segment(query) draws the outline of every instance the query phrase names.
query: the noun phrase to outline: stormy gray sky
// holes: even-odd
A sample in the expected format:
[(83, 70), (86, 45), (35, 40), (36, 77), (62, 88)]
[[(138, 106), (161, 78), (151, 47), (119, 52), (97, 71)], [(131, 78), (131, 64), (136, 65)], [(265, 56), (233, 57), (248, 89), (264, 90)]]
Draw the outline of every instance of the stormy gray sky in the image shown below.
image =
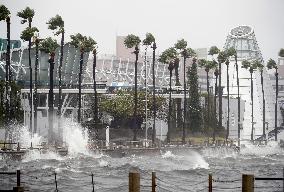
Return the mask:
[[(115, 39), (116, 35), (125, 35), (132, 33), (144, 38), (146, 32), (150, 32), (154, 34), (157, 40), (158, 51), (162, 51), (175, 43), (177, 39), (185, 38), (192, 48), (196, 48), (209, 47), (216, 44), (219, 47), (223, 47), (227, 35), (231, 28), (241, 25), (248, 25), (254, 28), (257, 40), (265, 60), (271, 57), (276, 59), (279, 49), (284, 47), (284, 1), (282, 0), (79, 0), (50, 0), (46, 1), (40, 0), (0, 0), (0, 4), (3, 4), (9, 8), (12, 14), (11, 38), (15, 39), (19, 39), (20, 33), (27, 25), (20, 25), (20, 20), (16, 15), (17, 11), (23, 10), (27, 5), (34, 9), (36, 13), (34, 18), (33, 25), (39, 28), (41, 37), (51, 36), (52, 32), (47, 29), (46, 21), (57, 14), (62, 16), (65, 22), (67, 41), (70, 35), (79, 32), (85, 35), (93, 37), (98, 43), (100, 53), (115, 54)], [(0, 22), (0, 37), (6, 37), (6, 27), (4, 22)]]

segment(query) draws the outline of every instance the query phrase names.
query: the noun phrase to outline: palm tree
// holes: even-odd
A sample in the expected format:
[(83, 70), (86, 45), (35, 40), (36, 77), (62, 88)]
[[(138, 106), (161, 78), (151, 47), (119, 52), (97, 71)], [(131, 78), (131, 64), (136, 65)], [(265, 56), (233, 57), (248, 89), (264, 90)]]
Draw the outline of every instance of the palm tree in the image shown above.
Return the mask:
[(168, 68), (168, 69), (170, 73), (170, 80), (169, 84), (170, 88), (169, 93), (169, 106), (168, 123), (167, 141), (169, 143), (170, 143), (171, 131), (171, 118), (172, 112), (171, 99), (172, 101), (171, 97), (172, 87), (171, 89), (172, 77), (172, 72), (175, 67), (175, 62), (177, 57), (177, 53), (176, 49), (172, 47), (167, 49), (163, 52), (162, 53), (159, 58), (159, 62), (164, 63), (169, 65)]
[[(153, 87), (153, 127), (152, 140), (152, 144), (155, 145), (156, 131), (156, 105), (155, 88), (155, 51), (157, 47), (156, 48), (155, 37), (150, 33), (146, 33), (146, 37), (143, 41), (143, 45), (145, 45), (147, 50), (147, 47), (152, 45), (153, 53), (152, 73)], [(145, 55), (146, 57), (146, 52)], [(146, 61), (145, 64), (146, 66)]]
[(72, 35), (70, 36), (71, 40), (71, 44), (80, 49), (81, 55), (80, 55), (79, 74), (79, 96), (78, 100), (79, 104), (78, 109), (78, 123), (82, 122), (81, 121), (81, 87), (82, 81), (83, 65), (84, 53), (87, 52), (94, 50), (96, 44), (97, 44), (95, 40), (94, 40), (90, 37), (83, 36), (79, 33), (75, 34), (77, 35)]
[(209, 51), (209, 55), (213, 56), (212, 57), (215, 62), (214, 55), (219, 55), (217, 56), (218, 66), (219, 64), (218, 71), (219, 78), (218, 97), (219, 110), (218, 115), (219, 115), (218, 122), (218, 127), (220, 131), (222, 128), (222, 95), (221, 78), (221, 64), (225, 62), (226, 60), (226, 56), (225, 52), (219, 50), (216, 46), (212, 46)]
[(217, 123), (217, 106), (216, 102), (217, 98), (217, 94), (218, 80), (219, 72), (217, 67), (218, 63), (214, 61), (213, 62), (215, 63), (216, 67), (214, 72), (215, 80), (215, 86), (214, 101), (214, 121), (213, 136), (213, 142), (215, 142), (216, 131)]
[(134, 135), (133, 140), (136, 141), (137, 139), (137, 131), (138, 127), (137, 116), (137, 81), (137, 64), (138, 60), (139, 48), (138, 47), (141, 41), (139, 37), (132, 34), (131, 34), (127, 36), (124, 41), (124, 45), (128, 48), (132, 48), (135, 47), (135, 51), (132, 53), (134, 53), (136, 57), (135, 62), (135, 70), (134, 85), (135, 83), (134, 92), (134, 115), (133, 113), (134, 121)]
[(54, 78), (53, 80), (54, 68), (54, 61), (55, 51), (57, 47), (59, 47), (59, 45), (57, 43), (57, 41), (49, 37), (42, 41), (40, 43), (39, 48), (40, 46), (40, 51), (42, 51), (50, 54), (50, 57), (48, 61), (50, 65), (49, 72), (50, 81), (49, 86), (50, 86), (49, 90), (48, 101), (48, 120), (49, 124), (48, 133), (48, 143), (51, 144), (53, 143), (54, 136), (53, 129), (53, 124), (54, 106), (54, 97), (53, 86)]
[(255, 62), (255, 64), (259, 70), (260, 71), (261, 79), (262, 94), (263, 100), (263, 134), (262, 138), (265, 140), (266, 140), (265, 129), (266, 113), (265, 99), (264, 92), (264, 88), (263, 75), (263, 71), (264, 65), (258, 60), (253, 61)]
[(33, 99), (34, 97), (34, 103), (33, 101), (34, 105), (34, 129), (33, 133), (37, 133), (37, 115), (38, 99), (37, 91), (38, 83), (38, 73), (39, 57), (39, 45), (40, 39), (36, 37), (34, 44), (35, 43), (36, 54), (35, 57), (35, 79), (34, 94)]
[(61, 16), (57, 15), (56, 16), (51, 18), (47, 23), (48, 25), (48, 29), (55, 30), (56, 30), (55, 35), (57, 36), (61, 34), (60, 54), (60, 59), (58, 71), (59, 79), (59, 92), (58, 113), (57, 111), (58, 116), (58, 120), (59, 138), (63, 137), (62, 136), (61, 121), (62, 97), (62, 74), (63, 56), (64, 38), (65, 31), (64, 26), (64, 22)]
[(94, 105), (94, 120), (95, 128), (98, 128), (96, 127), (98, 123), (98, 100), (96, 86), (96, 66), (97, 58), (96, 60), (97, 54), (97, 50), (95, 47), (93, 50), (93, 73), (94, 89), (95, 96)]
[(215, 69), (217, 67), (217, 63), (213, 61), (208, 61), (204, 59), (200, 59), (198, 62), (199, 66), (205, 70), (207, 79), (207, 122), (208, 120), (207, 124), (208, 128), (210, 124), (210, 99), (209, 82), (209, 73), (211, 69)]
[(6, 80), (5, 87), (6, 87), (5, 94), (6, 99), (5, 102), (5, 114), (6, 114), (5, 118), (8, 123), (10, 111), (9, 98), (9, 83), (11, 82), (11, 78), (10, 61), (10, 12), (7, 7), (3, 6), (5, 5), (0, 5), (0, 21), (6, 21), (7, 27), (7, 44), (6, 61), (5, 69), (6, 73), (5, 80)]
[(185, 140), (186, 134), (185, 135), (186, 118), (186, 67), (185, 69), (186, 63), (186, 59), (189, 58), (190, 58), (196, 55), (194, 50), (190, 48), (187, 48), (187, 42), (183, 39), (180, 40), (179, 39), (175, 45), (175, 48), (179, 50), (181, 55), (183, 58), (183, 70), (184, 88), (184, 98), (183, 115), (184, 116), (183, 123), (183, 128), (182, 143), (185, 144)]
[(250, 62), (247, 60), (243, 60), (242, 63), (242, 68), (244, 68), (248, 70), (249, 70), (250, 74), (251, 84), (251, 95), (252, 109), (251, 118), (252, 116), (251, 127), (252, 125), (251, 132), (251, 141), (253, 141), (254, 137), (253, 139), (254, 133), (254, 112), (253, 108), (254, 104), (253, 95), (253, 80), (252, 75), (254, 71), (257, 67), (254, 62)]
[[(275, 133), (275, 141), (277, 141), (277, 132), (278, 134), (277, 130), (278, 132), (277, 121), (277, 109), (278, 103), (277, 105), (278, 101), (278, 67), (276, 63), (273, 59), (269, 59), (269, 61), (267, 63), (267, 68), (270, 69), (275, 69), (276, 85), (276, 93), (275, 100), (276, 98), (275, 103), (275, 131), (274, 129)], [(279, 54), (280, 56), (280, 53)]]
[(281, 49), (280, 50), (278, 54), (279, 57), (283, 58), (284, 56), (284, 49), (283, 48)]
[(226, 60), (225, 62), (226, 66), (227, 80), (227, 128), (226, 139), (226, 143), (228, 140), (229, 135), (230, 121), (230, 100), (229, 83), (229, 66), (230, 62), (229, 61), (230, 57), (235, 55), (235, 50), (234, 48), (230, 48), (226, 50), (225, 51), (225, 56)]
[[(32, 115), (33, 111), (32, 100), (32, 93), (33, 95), (32, 88), (32, 72), (31, 59), (30, 51), (31, 49), (31, 41), (32, 37), (34, 37), (36, 32), (39, 32), (37, 28), (35, 27), (28, 27), (23, 31), (22, 32), (20, 38), (24, 41), (28, 41), (29, 43), (29, 59), (30, 77), (30, 95), (29, 99), (30, 111), (30, 125), (29, 130), (31, 135), (36, 131), (36, 127), (34, 131), (33, 133), (32, 126)], [(35, 110), (34, 113), (36, 113)]]
[[(29, 98), (30, 112), (30, 125), (29, 129), (32, 134), (32, 107), (32, 89), (33, 85), (32, 78), (32, 74), (31, 57), (31, 46), (32, 46), (31, 42), (31, 38), (29, 39), (24, 39), (22, 40), (28, 41), (28, 48), (29, 60), (30, 78), (30, 94)], [(35, 13), (34, 10), (28, 7), (25, 8), (25, 9), (17, 13), (17, 17), (18, 15), (21, 19), (22, 17), (21, 23), (23, 24), (27, 22), (28, 22), (28, 28), (26, 30), (29, 28), (32, 29), (31, 25), (32, 21), (33, 18)]]
[(237, 53), (236, 49), (233, 47), (232, 47), (227, 50), (226, 49), (228, 56), (234, 56), (236, 69), (237, 83), (237, 91), (238, 107), (238, 146), (240, 146), (240, 129), (241, 131), (240, 122), (240, 93), (239, 86), (240, 88), (239, 83), (239, 70), (238, 66)]

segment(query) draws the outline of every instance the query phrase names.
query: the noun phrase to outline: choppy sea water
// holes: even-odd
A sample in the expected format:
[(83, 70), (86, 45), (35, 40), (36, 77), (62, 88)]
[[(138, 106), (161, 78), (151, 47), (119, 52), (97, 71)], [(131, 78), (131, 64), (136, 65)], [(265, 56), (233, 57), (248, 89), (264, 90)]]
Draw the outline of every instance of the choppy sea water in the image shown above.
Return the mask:
[[(76, 128), (68, 134), (70, 150), (69, 156), (63, 157), (51, 152), (42, 155), (39, 151), (34, 150), (26, 154), (24, 158), (20, 161), (5, 159), (0, 159), (0, 171), (13, 171), (20, 169), (22, 173), (21, 180), (23, 186), (30, 191), (41, 192), (52, 192), (56, 189), (55, 184), (54, 171), (57, 175), (57, 183), (58, 191), (65, 192), (92, 192), (91, 173), (94, 173), (94, 191), (99, 192), (123, 192), (128, 191), (128, 177), (129, 171), (135, 169), (140, 172), (141, 191), (151, 191), (151, 175), (152, 171), (156, 171), (157, 181), (157, 191), (167, 192), (202, 191), (208, 191), (208, 174), (212, 173), (214, 181), (213, 184), (213, 191), (241, 191), (241, 180), (242, 174), (253, 174), (257, 177), (283, 177), (284, 157), (284, 150), (275, 145), (270, 145), (263, 147), (248, 145), (239, 153), (231, 149), (221, 148), (207, 148), (199, 151), (191, 150), (174, 151), (167, 150), (149, 154), (131, 155), (119, 158), (108, 155), (82, 150), (86, 143)], [(279, 191), (283, 190), (282, 181), (255, 181), (255, 191), (264, 192)], [(11, 189), (16, 183), (16, 176), (0, 175), (0, 189)]]
[[(205, 149), (198, 152), (190, 150), (177, 153), (169, 151), (150, 155), (135, 155), (119, 158), (114, 158), (106, 155), (93, 153), (83, 154), (78, 153), (65, 157), (61, 157), (53, 153), (42, 154), (34, 151), (29, 154), (21, 161), (14, 161), (6, 159), (0, 160), (0, 171), (13, 171), (19, 168), (22, 172), (21, 182), (31, 191), (44, 191), (49, 192), (55, 190), (55, 185), (54, 172), (57, 172), (57, 180), (58, 190), (66, 192), (85, 191), (92, 191), (91, 176), (92, 172), (94, 175), (94, 185), (95, 191), (107, 192), (108, 191), (128, 191), (128, 172), (134, 168), (139, 170), (141, 179), (141, 191), (151, 191), (151, 172), (155, 170), (157, 178), (157, 191), (208, 191), (208, 174), (212, 172), (213, 178), (216, 182), (213, 182), (213, 191), (241, 191), (241, 174), (245, 173), (252, 174), (258, 177), (283, 177), (284, 155), (283, 150), (275, 148), (261, 148), (254, 147), (245, 149), (240, 154), (232, 150), (226, 149)], [(255, 191), (282, 191), (282, 181), (255, 181)], [(6, 176), (0, 175), (1, 189), (11, 188), (16, 182), (15, 176)]]

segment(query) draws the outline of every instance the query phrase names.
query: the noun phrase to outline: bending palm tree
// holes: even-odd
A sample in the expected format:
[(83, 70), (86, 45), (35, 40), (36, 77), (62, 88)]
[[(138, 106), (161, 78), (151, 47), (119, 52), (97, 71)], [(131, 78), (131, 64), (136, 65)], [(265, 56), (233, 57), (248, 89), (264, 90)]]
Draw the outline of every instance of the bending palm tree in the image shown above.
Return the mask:
[(235, 48), (232, 47), (228, 49), (227, 52), (229, 56), (234, 56), (236, 69), (237, 81), (237, 91), (238, 107), (238, 145), (240, 148), (240, 128), (241, 130), (240, 123), (240, 93), (239, 86), (240, 88), (239, 83), (239, 71), (238, 67), (237, 52), (235, 49)]
[[(5, 5), (0, 5), (0, 21), (6, 21), (7, 27), (7, 46), (6, 59), (5, 72), (6, 70), (5, 82), (6, 80), (5, 87), (5, 108), (5, 118), (7, 122), (8, 122), (10, 118), (9, 116), (10, 112), (9, 97), (9, 83), (11, 82), (11, 78), (10, 61), (10, 12), (7, 7), (3, 6)], [(5, 138), (6, 140), (6, 137)]]
[(40, 40), (37, 36), (34, 43), (35, 43), (36, 54), (35, 55), (35, 79), (34, 94), (34, 98), (33, 96), (34, 100), (34, 132), (32, 133), (37, 133), (37, 115), (38, 99), (37, 91), (38, 85), (38, 73), (39, 57), (39, 44)]
[[(156, 120), (156, 105), (155, 88), (155, 51), (157, 47), (156, 48), (155, 37), (150, 33), (146, 33), (146, 37), (143, 41), (143, 45), (145, 45), (147, 50), (147, 47), (152, 45), (153, 53), (152, 73), (153, 87), (153, 126), (152, 141), (152, 145), (155, 145), (156, 132), (156, 128), (155, 124)], [(145, 54), (146, 56), (146, 51)], [(146, 66), (146, 61), (145, 64)]]
[(253, 95), (253, 80), (252, 75), (254, 71), (257, 67), (253, 61), (252, 63), (246, 60), (245, 60), (243, 61), (242, 62), (242, 68), (244, 68), (248, 70), (249, 70), (250, 74), (251, 84), (251, 98), (252, 106), (251, 111), (252, 109), (251, 118), (252, 118), (251, 123), (252, 128), (251, 129), (251, 141), (253, 141), (254, 137), (254, 112), (253, 108), (254, 104)]
[[(28, 41), (28, 51), (29, 57), (28, 62), (29, 60), (30, 78), (30, 88), (29, 86), (30, 92), (29, 98), (30, 112), (30, 125), (29, 130), (32, 135), (32, 109), (33, 111), (32, 102), (32, 89), (33, 85), (32, 78), (32, 74), (31, 57), (31, 38), (27, 39), (23, 39), (22, 37), (23, 40)], [(32, 20), (34, 16), (35, 13), (34, 10), (28, 7), (25, 8), (25, 9), (17, 13), (17, 17), (18, 15), (21, 19), (22, 17), (21, 23), (23, 24), (27, 22), (28, 22), (28, 27), (26, 30), (30, 29), (31, 33), (33, 28), (31, 26)]]
[(96, 63), (97, 51), (95, 47), (93, 50), (93, 74), (94, 90), (95, 95), (94, 108), (95, 106), (94, 113), (94, 122), (95, 128), (97, 128), (98, 122), (98, 100), (96, 86)]
[(229, 80), (229, 63), (230, 65), (229, 59), (232, 55), (233, 57), (235, 53), (235, 49), (234, 48), (230, 48), (226, 50), (225, 53), (226, 62), (225, 62), (227, 70), (226, 69), (227, 77), (227, 129), (226, 138), (226, 142), (228, 141), (230, 125), (230, 97)]
[(232, 47), (226, 50), (226, 52), (228, 57), (229, 57), (233, 56), (235, 61), (236, 70), (237, 82), (237, 91), (238, 107), (238, 146), (240, 146), (240, 128), (241, 130), (240, 123), (240, 93), (239, 86), (240, 88), (239, 83), (239, 72), (238, 67), (237, 52), (234, 47)]
[(50, 54), (50, 57), (48, 61), (50, 65), (49, 72), (50, 81), (49, 86), (50, 86), (49, 90), (48, 101), (48, 121), (49, 125), (48, 132), (48, 144), (53, 144), (54, 136), (55, 136), (53, 132), (53, 125), (54, 99), (53, 86), (54, 78), (53, 80), (54, 68), (54, 61), (55, 51), (58, 46), (57, 41), (49, 37), (41, 42), (40, 43), (40, 50), (42, 51)]
[(138, 60), (139, 48), (138, 47), (141, 41), (139, 37), (132, 34), (131, 34), (127, 36), (124, 41), (124, 45), (128, 48), (132, 48), (135, 47), (135, 51), (132, 53), (134, 53), (136, 57), (135, 62), (135, 70), (134, 85), (135, 83), (134, 92), (134, 115), (133, 113), (134, 121), (134, 135), (133, 140), (136, 141), (137, 139), (137, 131), (138, 127), (137, 116), (137, 81), (137, 64)]
[(186, 59), (189, 58), (190, 58), (196, 55), (193, 49), (189, 48), (187, 48), (187, 43), (184, 39), (180, 39), (175, 45), (175, 48), (181, 51), (180, 52), (180, 53), (184, 60), (183, 61), (183, 70), (184, 88), (184, 98), (183, 115), (184, 119), (183, 120), (183, 127), (182, 143), (185, 144), (185, 139), (186, 135), (185, 131), (186, 121), (186, 87)]
[(266, 114), (265, 100), (264, 91), (263, 73), (263, 70), (264, 66), (260, 61), (256, 60), (255, 63), (256, 67), (259, 69), (261, 77), (261, 84), (262, 90), (263, 104), (262, 102), (263, 106), (263, 137), (262, 135), (263, 140), (266, 140), (265, 128)]
[(217, 103), (216, 105), (217, 96), (218, 92), (217, 94), (218, 82), (218, 78), (219, 72), (217, 67), (218, 63), (214, 61), (213, 61), (216, 65), (215, 72), (214, 70), (215, 82), (215, 86), (214, 101), (214, 122), (213, 137), (213, 142), (215, 142), (216, 131), (217, 123)]
[(58, 118), (58, 124), (59, 136), (60, 140), (62, 139), (62, 135), (61, 120), (62, 99), (62, 74), (63, 56), (64, 37), (65, 32), (64, 27), (64, 22), (61, 16), (57, 15), (56, 16), (52, 18), (47, 22), (48, 26), (48, 29), (55, 30), (56, 30), (55, 35), (57, 35), (57, 36), (61, 34), (60, 54), (60, 59), (58, 71), (59, 79), (59, 93), (58, 112), (57, 110)]
[(82, 81), (83, 65), (84, 53), (92, 51), (95, 48), (96, 42), (90, 37), (83, 36), (79, 33), (75, 34), (77, 35), (72, 35), (70, 36), (71, 40), (71, 44), (80, 49), (81, 54), (80, 56), (79, 75), (79, 96), (78, 100), (79, 104), (78, 109), (78, 123), (82, 122), (81, 121), (81, 99), (81, 87)]
[(276, 63), (273, 59), (270, 59), (267, 64), (267, 68), (270, 69), (275, 69), (276, 85), (276, 91), (275, 100), (276, 98), (275, 103), (275, 131), (274, 129), (275, 133), (275, 141), (277, 141), (278, 128), (277, 125), (277, 109), (278, 103), (277, 105), (278, 101), (278, 67)]
[(171, 99), (172, 101), (171, 97), (172, 87), (171, 89), (172, 76), (172, 72), (175, 66), (173, 65), (175, 65), (174, 61), (175, 61), (177, 57), (177, 53), (175, 49), (176, 48), (170, 48), (168, 49), (167, 49), (163, 52), (162, 53), (159, 58), (159, 62), (167, 64), (169, 64), (168, 69), (170, 73), (170, 79), (169, 86), (170, 84), (169, 97), (169, 106), (168, 123), (167, 141), (169, 143), (170, 143), (171, 133), (172, 132), (171, 128), (171, 118), (172, 112)]
[[(31, 27), (27, 27), (22, 33), (20, 38), (25, 41), (28, 41), (30, 47), (31, 45), (31, 41), (32, 37), (34, 37), (36, 32), (39, 32), (37, 28), (35, 27), (29, 28)], [(32, 127), (32, 108), (33, 110), (32, 103), (32, 71), (32, 67), (30, 62), (29, 66), (30, 70), (30, 94), (29, 101), (31, 113), (30, 114), (30, 130), (29, 130), (31, 135), (36, 132), (36, 126), (33, 132)], [(30, 50), (31, 48), (29, 47), (29, 62), (31, 58), (30, 55)], [(34, 110), (34, 114), (37, 113), (36, 108), (35, 106)]]
[(215, 68), (217, 67), (217, 63), (213, 61), (208, 61), (204, 59), (200, 59), (198, 62), (199, 66), (205, 70), (207, 79), (207, 125), (209, 129), (210, 123), (210, 99), (209, 82), (209, 74), (210, 70)]
[(219, 114), (218, 123), (218, 127), (220, 131), (222, 128), (222, 95), (221, 78), (221, 64), (225, 62), (226, 60), (226, 56), (225, 52), (220, 51), (216, 46), (212, 46), (209, 51), (209, 55), (213, 56), (212, 57), (215, 62), (214, 55), (219, 55), (217, 56), (218, 66), (219, 64), (218, 70), (219, 80), (218, 78), (219, 83), (218, 90), (218, 99), (219, 109), (218, 116)]

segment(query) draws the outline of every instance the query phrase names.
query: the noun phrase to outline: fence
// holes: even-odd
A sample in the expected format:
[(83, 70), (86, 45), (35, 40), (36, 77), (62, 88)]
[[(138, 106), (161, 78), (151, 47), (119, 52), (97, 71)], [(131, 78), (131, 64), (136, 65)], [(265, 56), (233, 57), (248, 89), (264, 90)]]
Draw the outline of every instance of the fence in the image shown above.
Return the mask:
[(21, 187), (21, 181), (20, 177), (21, 179), (21, 174), (20, 170), (15, 171), (17, 172), (0, 172), (0, 175), (16, 175), (17, 180), (16, 184), (17, 184), (15, 188), (14, 186), (12, 190), (0, 190), (0, 192), (20, 192), (24, 191), (23, 187)]
[[(190, 185), (190, 189), (183, 189), (179, 186), (173, 183), (164, 180), (156, 176), (156, 172), (151, 172), (140, 170), (133, 170), (129, 172), (129, 177), (128, 186), (129, 192), (140, 192), (141, 189), (153, 192), (161, 191), (165, 192), (184, 191), (192, 190), (197, 191), (206, 191), (210, 192), (217, 191), (233, 191), (252, 192), (256, 189), (273, 188), (270, 186), (255, 186), (255, 181), (263, 180), (268, 181), (274, 180), (275, 181), (282, 181), (283, 183), (282, 189), (280, 191), (280, 185), (278, 191), (284, 192), (284, 168), (283, 170), (283, 177), (272, 178), (270, 177), (255, 177), (252, 175), (243, 174), (242, 179), (228, 180), (213, 179), (212, 174), (209, 174), (208, 179), (198, 182), (194, 182)], [(28, 176), (33, 178), (38, 179), (37, 177), (21, 174), (20, 169), (15, 172), (0, 172), (0, 175), (16, 175), (16, 186), (11, 190), (0, 190), (0, 192), (20, 192), (27, 191), (21, 183), (27, 183), (25, 182), (21, 182), (21, 175)], [(87, 187), (89, 191), (95, 192), (94, 174), (92, 173), (88, 176), (90, 179), (90, 183), (78, 187)], [(47, 176), (54, 176), (54, 188), (52, 189), (56, 192), (62, 192), (63, 190), (59, 189), (59, 185), (56, 171), (52, 174)], [(218, 183), (224, 185), (222, 186), (215, 185)], [(127, 187), (127, 185), (121, 185), (120, 187)], [(40, 189), (36, 191), (45, 191)], [(141, 177), (142, 173), (145, 176)], [(59, 183), (62, 185), (64, 186), (63, 183)], [(235, 183), (235, 185), (231, 184)]]

